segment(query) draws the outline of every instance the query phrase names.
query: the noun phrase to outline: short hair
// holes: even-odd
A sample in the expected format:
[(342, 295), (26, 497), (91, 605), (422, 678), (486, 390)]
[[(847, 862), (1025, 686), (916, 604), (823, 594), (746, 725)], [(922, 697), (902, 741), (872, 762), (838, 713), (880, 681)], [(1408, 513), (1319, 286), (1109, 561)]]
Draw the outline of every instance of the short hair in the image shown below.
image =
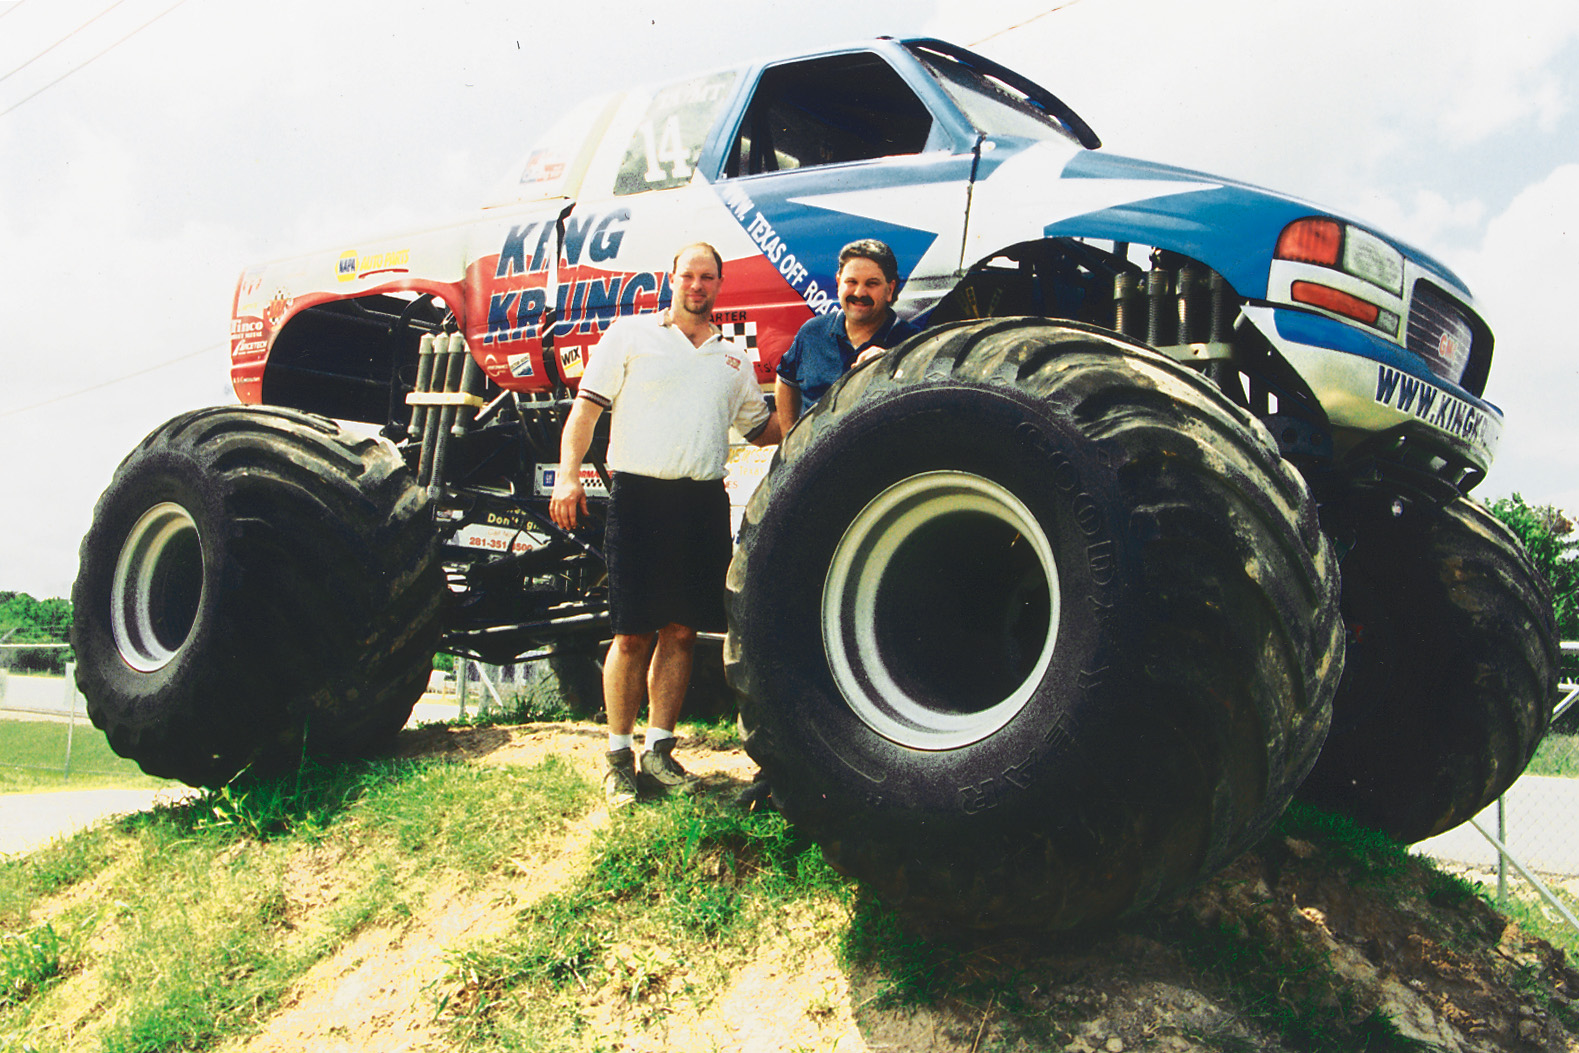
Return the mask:
[(692, 249), (703, 249), (712, 254), (716, 264), (719, 278), (723, 277), (724, 267), (722, 258), (718, 250), (710, 244), (705, 242), (696, 242), (681, 247), (676, 253), (671, 265), (671, 274), (677, 270), (679, 256)]
[(897, 283), (899, 276), (897, 261), (892, 249), (885, 243), (873, 238), (864, 238), (849, 243), (839, 251), (837, 272), (841, 272), (846, 262), (852, 258), (865, 258), (878, 265), (888, 282)]

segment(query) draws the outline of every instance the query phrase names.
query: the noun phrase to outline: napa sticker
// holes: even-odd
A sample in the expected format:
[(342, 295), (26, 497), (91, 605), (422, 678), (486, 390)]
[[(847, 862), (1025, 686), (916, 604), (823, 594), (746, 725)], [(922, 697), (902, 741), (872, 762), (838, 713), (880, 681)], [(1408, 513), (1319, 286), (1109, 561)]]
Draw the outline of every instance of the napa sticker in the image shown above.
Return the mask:
[(354, 250), (343, 252), (337, 263), (337, 281), (344, 283), (379, 274), (401, 274), (409, 272), (410, 249), (361, 255)]

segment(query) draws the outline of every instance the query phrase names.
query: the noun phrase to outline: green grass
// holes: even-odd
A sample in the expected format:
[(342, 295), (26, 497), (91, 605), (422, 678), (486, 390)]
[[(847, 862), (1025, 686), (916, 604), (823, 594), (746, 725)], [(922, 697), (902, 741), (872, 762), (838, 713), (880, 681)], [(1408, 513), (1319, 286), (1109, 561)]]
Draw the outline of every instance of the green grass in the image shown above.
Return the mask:
[[(253, 1032), (306, 970), (370, 924), (398, 924), (439, 889), (457, 893), (513, 868), (516, 856), (586, 813), (597, 791), (565, 761), (552, 757), (530, 769), (510, 769), (430, 761), (392, 762), (339, 766), (233, 788), (110, 822), (24, 857), (0, 860), (0, 1031), (28, 1049), (62, 1011), (73, 978), (91, 963), (105, 999), (90, 1022), (91, 1046), (112, 1053), (207, 1049)], [(305, 913), (292, 899), (299, 870), (318, 860), (335, 893), (325, 909)]]
[(171, 783), (145, 775), (135, 763), (113, 753), (104, 734), (85, 720), (80, 720), (71, 731), (70, 769), (65, 768), (68, 724), (50, 720), (0, 720), (0, 786), (0, 793), (31, 792), (56, 789), (113, 788), (153, 788)]
[(1526, 770), (1527, 774), (1579, 778), (1579, 733), (1551, 732), (1543, 739)]
[(816, 849), (775, 813), (747, 815), (734, 810), (726, 794), (659, 801), (618, 815), (593, 842), (584, 879), (523, 909), (508, 937), (457, 949), (451, 956), (450, 994), (439, 1007), (454, 1047), (490, 1049), (551, 1049), (575, 1047), (575, 1037), (587, 1026), (580, 998), (590, 989), (603, 989), (619, 1002), (651, 1004), (660, 1014), (672, 1000), (715, 988), (760, 939), (763, 925), (778, 925), (791, 907), (812, 904), (843, 912), (854, 888), (830, 869)]

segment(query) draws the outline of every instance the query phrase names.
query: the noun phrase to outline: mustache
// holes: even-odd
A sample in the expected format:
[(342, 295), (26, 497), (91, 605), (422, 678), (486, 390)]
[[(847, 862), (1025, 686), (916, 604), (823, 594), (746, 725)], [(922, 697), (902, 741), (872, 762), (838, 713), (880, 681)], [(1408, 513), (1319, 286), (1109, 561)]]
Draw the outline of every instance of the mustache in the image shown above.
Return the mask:
[(845, 302), (865, 306), (872, 306), (875, 302), (872, 297), (856, 294), (845, 296)]

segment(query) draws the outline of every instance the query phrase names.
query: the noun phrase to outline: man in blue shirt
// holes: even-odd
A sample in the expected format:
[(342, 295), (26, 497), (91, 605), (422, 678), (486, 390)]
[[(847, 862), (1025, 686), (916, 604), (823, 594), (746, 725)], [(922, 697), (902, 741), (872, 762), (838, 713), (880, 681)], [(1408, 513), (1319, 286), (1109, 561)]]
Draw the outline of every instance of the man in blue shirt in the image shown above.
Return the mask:
[(775, 385), (776, 415), (784, 433), (848, 370), (920, 331), (896, 315), (892, 308), (898, 285), (898, 265), (890, 247), (877, 239), (862, 239), (846, 245), (839, 253), (837, 279), (841, 310), (816, 316), (804, 323), (778, 364)]

